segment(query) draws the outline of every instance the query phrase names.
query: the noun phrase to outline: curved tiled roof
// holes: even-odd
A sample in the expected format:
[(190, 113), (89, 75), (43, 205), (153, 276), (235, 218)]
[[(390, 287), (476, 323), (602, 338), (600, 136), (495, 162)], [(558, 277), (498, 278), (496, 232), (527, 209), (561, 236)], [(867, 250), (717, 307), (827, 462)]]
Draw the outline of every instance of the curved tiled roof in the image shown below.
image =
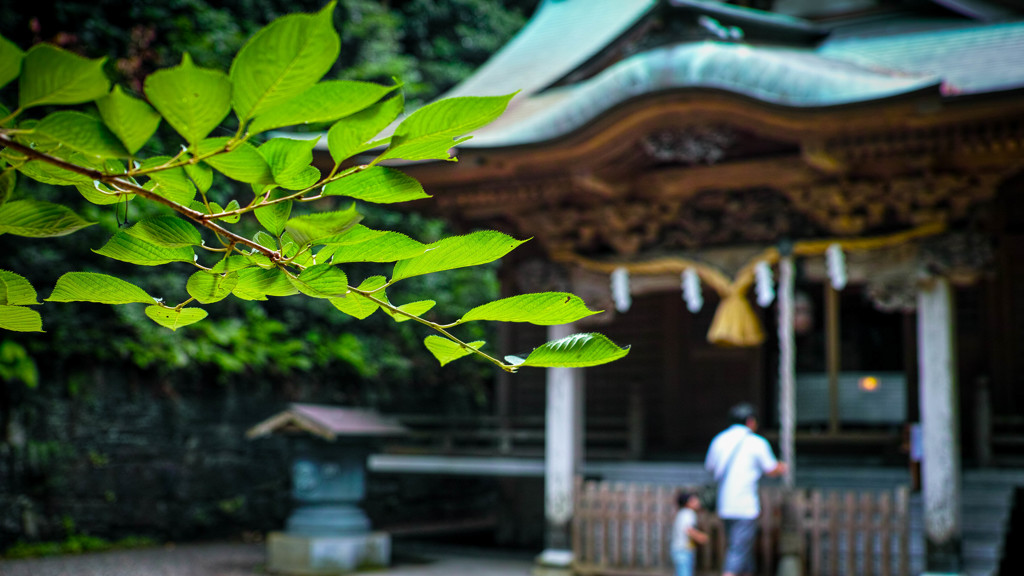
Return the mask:
[[(445, 97), (470, 95), (483, 96), (519, 92), (504, 115), (462, 144), (463, 148), (494, 148), (538, 143), (565, 136), (622, 103), (669, 90), (715, 89), (774, 105), (794, 108), (825, 107), (880, 100), (927, 89), (946, 96), (984, 93), (1024, 87), (1024, 22), (992, 24), (900, 16), (837, 28), (822, 42), (810, 41), (818, 29), (755, 10), (741, 10), (698, 0), (544, 0), (536, 13), (519, 34), (470, 77), (448, 92)], [(627, 33), (646, 19), (658, 17), (703, 18), (702, 12), (778, 32), (753, 42), (693, 41), (694, 35), (666, 39), (672, 43), (638, 52), (577, 83), (562, 84), (571, 74), (601, 55), (628, 53), (644, 42), (624, 42)], [(800, 46), (780, 47), (783, 28), (790, 36), (800, 31)], [(664, 29), (658, 41), (666, 41)]]
[(848, 35), (824, 42), (817, 52), (824, 56), (852, 62), (863, 66), (935, 75), (942, 78), (944, 93), (952, 95), (988, 92), (1024, 86), (1024, 22), (981, 25), (964, 25), (936, 30), (874, 35)]
[(463, 96), (494, 96), (520, 91), (519, 98), (532, 94), (555, 82), (593, 57), (628, 30), (657, 5), (659, 0), (615, 0), (611, 2), (600, 2), (572, 0), (544, 0), (533, 17), (516, 36), (469, 78), (450, 90), (444, 97)]
[(828, 58), (808, 50), (761, 47), (709, 41), (668, 46), (637, 54), (610, 67), (597, 76), (574, 85), (551, 89), (520, 102), (495, 123), (480, 131), (463, 146), (482, 147), (518, 145), (548, 140), (571, 132), (615, 106), (633, 98), (670, 89), (711, 88), (749, 96), (767, 103), (792, 107), (817, 107), (839, 105), (885, 98), (938, 86), (939, 78), (928, 75), (906, 75), (869, 69), (847, 62)]

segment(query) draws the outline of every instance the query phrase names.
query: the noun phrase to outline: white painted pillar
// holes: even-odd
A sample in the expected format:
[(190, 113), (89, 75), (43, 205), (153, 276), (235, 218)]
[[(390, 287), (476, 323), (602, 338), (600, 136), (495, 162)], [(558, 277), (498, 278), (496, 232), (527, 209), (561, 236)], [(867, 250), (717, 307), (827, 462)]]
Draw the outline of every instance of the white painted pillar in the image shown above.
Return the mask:
[(780, 453), (782, 461), (788, 463), (788, 468), (783, 478), (784, 485), (789, 488), (794, 487), (795, 469), (795, 426), (796, 414), (795, 391), (795, 349), (793, 304), (794, 300), (794, 262), (792, 256), (783, 256), (779, 262), (779, 272), (777, 309), (778, 313), (779, 363), (779, 381)]
[[(549, 566), (568, 567), (572, 559), (570, 530), (574, 504), (574, 481), (582, 463), (583, 409), (583, 369), (549, 368), (547, 372), (547, 401), (545, 423), (545, 514), (546, 521), (545, 549), (539, 560), (541, 564)], [(548, 327), (548, 341), (558, 340), (573, 333), (573, 324)]]
[(930, 572), (959, 573), (962, 568), (961, 541), (961, 472), (960, 443), (954, 319), (951, 289), (945, 278), (929, 278), (918, 290), (918, 336), (919, 396), (923, 446), (921, 469), (924, 515), (926, 570)]

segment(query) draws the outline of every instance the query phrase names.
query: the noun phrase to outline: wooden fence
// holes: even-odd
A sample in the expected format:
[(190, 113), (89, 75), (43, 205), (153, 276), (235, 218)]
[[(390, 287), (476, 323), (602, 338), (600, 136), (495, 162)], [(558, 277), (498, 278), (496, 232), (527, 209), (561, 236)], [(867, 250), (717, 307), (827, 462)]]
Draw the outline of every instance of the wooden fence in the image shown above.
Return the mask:
[[(773, 576), (777, 564), (784, 512), (788, 506), (799, 542), (804, 573), (810, 576), (909, 576), (909, 511), (908, 489), (900, 488), (892, 492), (865, 492), (806, 490), (787, 492), (771, 486), (761, 490), (762, 511), (757, 549), (761, 575)], [(577, 478), (573, 533), (574, 569), (578, 574), (627, 575), (672, 574), (673, 569), (669, 552), (669, 539), (675, 511), (675, 495), (679, 487), (630, 483), (584, 482)], [(709, 574), (721, 572), (725, 543), (721, 519), (702, 511), (698, 525), (710, 535), (710, 543), (697, 549), (697, 572)]]

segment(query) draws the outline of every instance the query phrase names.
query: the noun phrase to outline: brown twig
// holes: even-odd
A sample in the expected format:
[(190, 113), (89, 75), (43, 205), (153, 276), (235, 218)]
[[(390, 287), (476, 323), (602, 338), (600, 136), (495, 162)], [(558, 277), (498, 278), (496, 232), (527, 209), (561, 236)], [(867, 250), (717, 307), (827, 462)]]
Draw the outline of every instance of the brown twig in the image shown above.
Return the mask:
[(93, 180), (104, 182), (168, 207), (218, 235), (228, 239), (231, 243), (243, 245), (264, 254), (273, 262), (280, 262), (285, 258), (279, 251), (270, 249), (230, 231), (217, 224), (211, 216), (176, 203), (138, 185), (122, 179), (117, 176), (81, 166), (36, 150), (15, 141), (4, 134), (0, 134), (0, 144), (32, 158), (89, 178)]

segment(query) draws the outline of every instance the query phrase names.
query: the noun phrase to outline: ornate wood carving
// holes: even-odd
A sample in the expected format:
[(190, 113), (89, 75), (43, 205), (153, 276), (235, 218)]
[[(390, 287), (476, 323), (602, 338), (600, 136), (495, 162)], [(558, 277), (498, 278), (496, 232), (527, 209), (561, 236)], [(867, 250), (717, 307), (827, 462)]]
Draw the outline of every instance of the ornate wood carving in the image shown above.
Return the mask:
[(537, 238), (550, 252), (569, 251), (581, 253), (612, 252), (626, 257), (648, 250), (672, 250), (734, 244), (769, 243), (786, 236), (813, 237), (825, 234), (825, 229), (814, 225), (793, 208), (784, 196), (769, 189), (759, 188), (733, 191), (705, 191), (685, 200), (637, 201), (622, 200), (589, 208), (576, 206), (537, 210), (516, 215), (512, 220), (520, 232)]
[(1018, 152), (1024, 148), (1024, 117), (1009, 118), (1002, 116), (995, 119), (907, 129), (896, 131), (875, 132), (866, 134), (851, 134), (829, 138), (823, 148), (831, 155), (849, 161), (861, 161), (874, 158), (884, 158), (896, 156), (925, 156), (941, 158), (959, 154), (974, 155), (989, 155), (1007, 152)]
[(866, 295), (877, 309), (889, 312), (910, 312), (916, 308), (921, 272), (925, 270), (933, 274), (948, 278), (953, 284), (966, 285), (975, 282), (985, 270), (990, 269), (994, 256), (991, 238), (983, 234), (969, 231), (949, 233), (920, 240), (908, 248), (913, 251), (911, 258), (900, 266), (892, 266), (890, 255), (887, 262), (873, 262), (872, 268), (874, 273), (866, 277)]
[(955, 224), (969, 221), (994, 197), (999, 178), (996, 174), (933, 173), (914, 176), (902, 176), (889, 179), (830, 180), (775, 189), (761, 186), (738, 189), (707, 189), (680, 196), (634, 196), (627, 187), (612, 181), (601, 195), (580, 184), (578, 178), (477, 191), (472, 194), (443, 196), (446, 204), (472, 220), (505, 229), (520, 236), (536, 238), (550, 254), (567, 251), (582, 254), (611, 253), (629, 257), (646, 251), (685, 250), (729, 245), (772, 244), (784, 238), (846, 237), (875, 234), (932, 223)]
[(687, 129), (661, 130), (650, 134), (640, 140), (640, 146), (648, 157), (660, 163), (675, 163), (687, 165), (706, 164), (714, 164), (724, 159), (728, 150), (737, 140), (736, 133), (729, 126), (714, 125), (710, 126), (695, 126)]
[(897, 226), (914, 226), (932, 222), (950, 223), (964, 220), (969, 217), (973, 208), (992, 199), (1000, 177), (996, 174), (975, 175), (951, 173), (903, 176), (885, 180), (869, 180), (835, 181), (790, 188), (783, 190), (797, 209), (834, 234), (846, 236), (861, 234), (874, 229)]

